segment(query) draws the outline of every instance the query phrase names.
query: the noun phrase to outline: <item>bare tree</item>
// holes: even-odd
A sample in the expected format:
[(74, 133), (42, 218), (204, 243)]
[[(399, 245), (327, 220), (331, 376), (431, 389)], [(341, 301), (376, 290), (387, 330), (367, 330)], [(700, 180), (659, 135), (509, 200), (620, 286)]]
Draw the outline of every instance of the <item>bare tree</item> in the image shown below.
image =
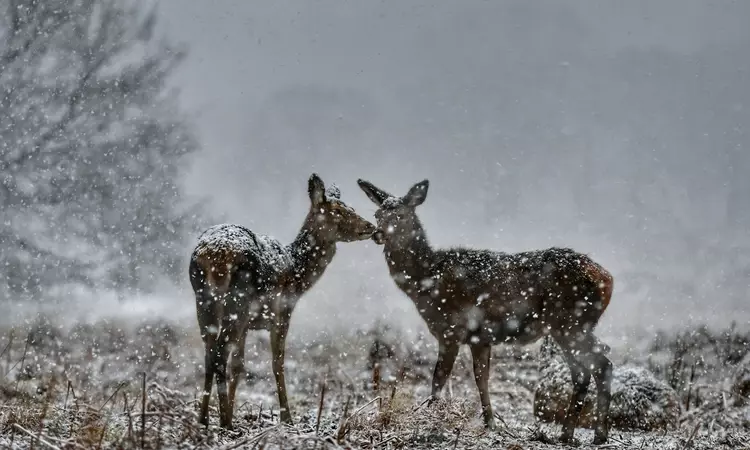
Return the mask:
[(184, 268), (177, 262), (186, 261), (184, 239), (198, 210), (183, 200), (179, 179), (186, 157), (199, 148), (176, 107), (176, 93), (167, 87), (168, 78), (185, 56), (184, 50), (154, 37), (156, 10), (136, 0), (0, 0), (0, 91), (0, 246), (0, 297), (23, 294), (34, 296), (71, 283), (119, 289), (153, 286), (153, 276), (179, 276)]

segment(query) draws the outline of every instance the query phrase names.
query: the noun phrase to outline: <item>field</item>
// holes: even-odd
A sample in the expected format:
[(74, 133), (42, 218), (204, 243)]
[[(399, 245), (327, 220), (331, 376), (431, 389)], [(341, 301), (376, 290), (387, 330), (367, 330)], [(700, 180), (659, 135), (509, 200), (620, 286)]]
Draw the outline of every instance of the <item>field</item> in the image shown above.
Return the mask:
[[(194, 322), (172, 323), (155, 317), (146, 321), (104, 320), (61, 325), (43, 315), (30, 322), (0, 330), (0, 448), (221, 448), (442, 448), (563, 449), (556, 441), (560, 426), (538, 422), (533, 411), (534, 391), (539, 380), (538, 345), (525, 348), (495, 347), (491, 398), (499, 424), (491, 433), (482, 429), (468, 349), (463, 349), (443, 399), (429, 406), (425, 404), (436, 350), (432, 337), (409, 338), (379, 326), (356, 332), (289, 340), (286, 371), (295, 426), (280, 426), (266, 333), (250, 333), (247, 345), (247, 375), (239, 387), (234, 431), (219, 429), (214, 394), (209, 428), (197, 426), (197, 400), (202, 378), (203, 349)], [(679, 333), (644, 336), (621, 346), (612, 345), (611, 359), (619, 366), (627, 364), (649, 369), (664, 385), (673, 386), (680, 405), (679, 419), (674, 427), (649, 431), (613, 429), (609, 443), (597, 448), (652, 449), (750, 448), (750, 366), (747, 355), (750, 336), (740, 327), (721, 330), (687, 329)], [(591, 448), (592, 431), (580, 428), (576, 434), (580, 448)]]

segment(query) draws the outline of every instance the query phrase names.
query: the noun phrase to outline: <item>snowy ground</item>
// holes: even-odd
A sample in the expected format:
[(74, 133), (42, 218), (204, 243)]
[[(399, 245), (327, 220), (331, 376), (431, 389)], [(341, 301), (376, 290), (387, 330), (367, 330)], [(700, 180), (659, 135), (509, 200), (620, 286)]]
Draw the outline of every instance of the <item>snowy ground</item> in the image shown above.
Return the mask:
[[(499, 347), (495, 348), (491, 398), (499, 421), (497, 431), (487, 432), (482, 428), (468, 350), (462, 351), (443, 401), (431, 406), (424, 405), (436, 350), (432, 338), (419, 340), (390, 331), (377, 338), (368, 330), (298, 336), (289, 341), (287, 372), (295, 427), (279, 426), (274, 382), (271, 373), (267, 333), (251, 333), (247, 346), (247, 377), (238, 389), (238, 408), (235, 414), (236, 430), (229, 432), (217, 427), (217, 411), (213, 408), (209, 430), (197, 426), (196, 404), (202, 377), (202, 346), (190, 313), (170, 323), (158, 318), (160, 311), (149, 310), (143, 321), (144, 309), (135, 309), (133, 314), (116, 319), (86, 318), (76, 321), (40, 318), (13, 326), (6, 324), (0, 333), (0, 448), (29, 448), (33, 439), (37, 448), (254, 448), (501, 448), (514, 449), (563, 448), (554, 442), (560, 427), (536, 422), (531, 405), (537, 377), (537, 346), (525, 348)], [(645, 433), (613, 430), (607, 448), (679, 449), (688, 448), (750, 448), (750, 412), (745, 397), (732, 391), (740, 361), (747, 352), (746, 328), (717, 333), (693, 329), (680, 341), (673, 335), (644, 335), (635, 342), (614, 341), (612, 357), (615, 362), (641, 364), (675, 386), (689, 410), (683, 410), (678, 429)], [(372, 385), (371, 351), (376, 340), (382, 343), (379, 353), (382, 363), (378, 391)], [(579, 429), (580, 448), (591, 448), (592, 431)]]

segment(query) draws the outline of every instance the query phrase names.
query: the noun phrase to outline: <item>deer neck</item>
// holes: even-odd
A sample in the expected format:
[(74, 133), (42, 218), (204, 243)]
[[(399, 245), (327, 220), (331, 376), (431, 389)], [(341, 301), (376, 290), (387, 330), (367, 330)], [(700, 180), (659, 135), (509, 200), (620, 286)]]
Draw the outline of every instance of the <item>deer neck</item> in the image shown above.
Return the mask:
[(315, 216), (311, 213), (307, 217), (295, 240), (290, 244), (289, 249), (293, 262), (288, 280), (288, 290), (300, 295), (307, 291), (316, 283), (332, 260), (336, 251), (336, 242), (326, 237), (325, 233), (315, 223)]
[(405, 275), (416, 280), (422, 279), (427, 272), (433, 256), (433, 250), (430, 245), (424, 229), (419, 220), (415, 217), (412, 224), (396, 236), (394, 236), (387, 240), (384, 246), (384, 250), (391, 275), (401, 277)]

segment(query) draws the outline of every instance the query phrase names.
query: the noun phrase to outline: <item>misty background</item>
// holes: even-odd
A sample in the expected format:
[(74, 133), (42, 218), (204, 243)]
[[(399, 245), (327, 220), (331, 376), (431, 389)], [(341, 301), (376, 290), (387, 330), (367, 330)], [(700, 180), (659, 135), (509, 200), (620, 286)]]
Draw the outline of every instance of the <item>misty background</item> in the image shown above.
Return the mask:
[[(640, 326), (661, 328), (685, 321), (724, 324), (736, 319), (747, 327), (750, 272), (750, 165), (748, 125), (750, 121), (750, 4), (745, 2), (671, 1), (592, 2), (514, 1), (413, 2), (251, 1), (193, 2), (162, 0), (155, 11), (155, 34), (186, 46), (186, 56), (165, 82), (184, 117), (185, 134), (196, 141), (174, 178), (182, 188), (179, 198), (201, 210), (176, 215), (185, 230), (170, 248), (181, 262), (170, 261), (172, 284), (146, 277), (159, 290), (134, 291), (117, 307), (132, 314), (153, 314), (157, 310), (194, 320), (194, 301), (188, 285), (186, 262), (201, 226), (216, 222), (237, 222), (287, 243), (293, 239), (308, 209), (307, 179), (313, 171), (341, 187), (342, 199), (372, 221), (375, 208), (355, 184), (361, 177), (398, 196), (425, 177), (431, 181), (428, 199), (418, 210), (433, 245), (486, 247), (508, 252), (563, 245), (589, 254), (615, 275), (615, 296), (599, 328), (604, 336)], [(381, 249), (369, 241), (339, 245), (338, 255), (320, 282), (301, 300), (292, 320), (292, 335), (307, 330), (365, 325), (380, 316), (411, 329), (422, 325), (414, 307), (389, 278)], [(157, 248), (136, 246), (123, 254), (145, 266), (161, 253)], [(82, 303), (88, 312), (113, 308), (104, 293), (85, 294)], [(137, 223), (150, 224), (160, 213), (144, 209)]]

